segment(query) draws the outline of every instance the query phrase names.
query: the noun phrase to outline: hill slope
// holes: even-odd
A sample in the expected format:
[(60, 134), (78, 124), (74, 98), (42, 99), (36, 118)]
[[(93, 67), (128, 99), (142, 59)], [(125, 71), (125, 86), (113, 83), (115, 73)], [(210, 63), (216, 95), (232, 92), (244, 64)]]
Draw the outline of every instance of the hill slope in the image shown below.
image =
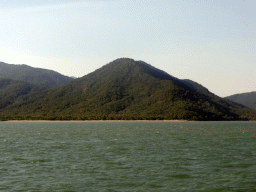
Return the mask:
[(180, 80), (142, 61), (135, 61), (131, 59), (118, 59), (81, 78), (76, 79), (69, 83), (46, 91), (42, 93), (34, 94), (28, 94), (25, 99), (21, 99), (14, 104), (1, 110), (2, 118), (13, 119), (11, 118), (32, 119), (177, 119), (200, 120), (236, 120), (241, 118), (253, 118), (255, 114), (253, 111), (249, 111), (246, 107), (218, 97), (213, 94), (201, 94), (206, 89), (199, 86), (193, 86), (185, 80)]
[(231, 101), (239, 103), (252, 109), (255, 109), (256, 111), (256, 92), (251, 92), (247, 93), (237, 94), (226, 97), (224, 98), (231, 100)]
[(191, 80), (187, 79), (183, 80), (182, 79), (183, 83), (184, 83), (191, 89), (200, 93), (203, 94), (210, 96), (215, 96), (214, 94), (210, 92), (207, 88), (203, 87), (202, 85), (195, 82)]
[(20, 81), (10, 79), (6, 79), (0, 78), (0, 109), (4, 108), (15, 103), (19, 97), (32, 93), (39, 93), (39, 92), (44, 90), (43, 88), (36, 85)]
[(73, 78), (62, 75), (54, 71), (45, 69), (38, 68), (34, 68), (26, 65), (16, 65), (8, 64), (1, 62), (0, 63), (0, 77), (5, 78), (13, 79), (14, 80), (18, 80), (47, 87), (52, 87), (61, 85), (69, 82), (74, 79)]

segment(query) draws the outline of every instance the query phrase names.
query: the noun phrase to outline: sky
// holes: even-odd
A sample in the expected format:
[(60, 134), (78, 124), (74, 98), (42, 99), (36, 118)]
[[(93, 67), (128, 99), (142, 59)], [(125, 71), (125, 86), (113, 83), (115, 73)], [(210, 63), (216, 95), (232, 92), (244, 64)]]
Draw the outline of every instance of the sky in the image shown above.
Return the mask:
[(217, 95), (222, 97), (240, 93), (256, 91), (256, 52), (255, 48), (256, 32), (255, 28), (256, 22), (256, 0), (250, 0), (83, 0), (42, 0), (38, 1), (30, 0), (0, 0), (0, 61), (10, 64), (25, 64), (34, 67), (50, 69), (68, 76), (81, 77), (118, 58), (130, 58), (144, 61), (155, 67), (165, 71), (171, 75), (181, 79), (190, 79), (204, 86)]

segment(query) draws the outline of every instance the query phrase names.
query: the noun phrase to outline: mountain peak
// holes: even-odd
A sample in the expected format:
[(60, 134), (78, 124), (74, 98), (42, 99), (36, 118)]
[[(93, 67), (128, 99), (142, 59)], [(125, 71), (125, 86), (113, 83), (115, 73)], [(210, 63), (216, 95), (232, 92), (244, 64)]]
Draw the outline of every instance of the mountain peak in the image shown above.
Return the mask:
[(252, 113), (248, 113), (248, 110), (242, 106), (221, 98), (209, 93), (207, 89), (196, 83), (191, 81), (178, 79), (161, 70), (154, 67), (142, 61), (138, 61), (128, 58), (119, 58), (107, 64), (93, 72), (81, 78), (76, 79), (62, 86), (42, 91), (36, 92), (32, 91), (24, 97), (17, 96), (17, 99), (8, 102), (6, 107), (0, 109), (0, 114), (5, 116), (30, 117), (41, 119), (124, 119), (177, 119), (200, 120), (236, 120), (242, 117), (244, 118), (251, 115), (250, 119), (256, 114)]

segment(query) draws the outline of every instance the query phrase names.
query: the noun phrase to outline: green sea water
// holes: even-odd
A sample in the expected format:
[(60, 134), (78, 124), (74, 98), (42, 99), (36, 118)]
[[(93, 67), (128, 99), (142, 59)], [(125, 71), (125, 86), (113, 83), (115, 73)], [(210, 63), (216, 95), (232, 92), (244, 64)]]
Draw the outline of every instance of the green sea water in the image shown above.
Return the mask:
[(95, 191), (99, 192), (126, 191), (205, 191), (256, 191), (256, 122), (0, 122), (0, 192), (21, 191), (29, 191), (33, 192), (46, 191), (71, 191)]

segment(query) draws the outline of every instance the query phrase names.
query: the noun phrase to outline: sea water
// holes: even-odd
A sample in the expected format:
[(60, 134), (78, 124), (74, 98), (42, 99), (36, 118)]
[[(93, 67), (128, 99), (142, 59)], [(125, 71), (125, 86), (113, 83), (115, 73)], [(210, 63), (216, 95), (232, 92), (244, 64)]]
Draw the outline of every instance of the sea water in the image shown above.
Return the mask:
[(76, 191), (87, 191), (175, 191), (256, 191), (256, 122), (0, 122), (0, 191), (4, 192), (17, 191)]

